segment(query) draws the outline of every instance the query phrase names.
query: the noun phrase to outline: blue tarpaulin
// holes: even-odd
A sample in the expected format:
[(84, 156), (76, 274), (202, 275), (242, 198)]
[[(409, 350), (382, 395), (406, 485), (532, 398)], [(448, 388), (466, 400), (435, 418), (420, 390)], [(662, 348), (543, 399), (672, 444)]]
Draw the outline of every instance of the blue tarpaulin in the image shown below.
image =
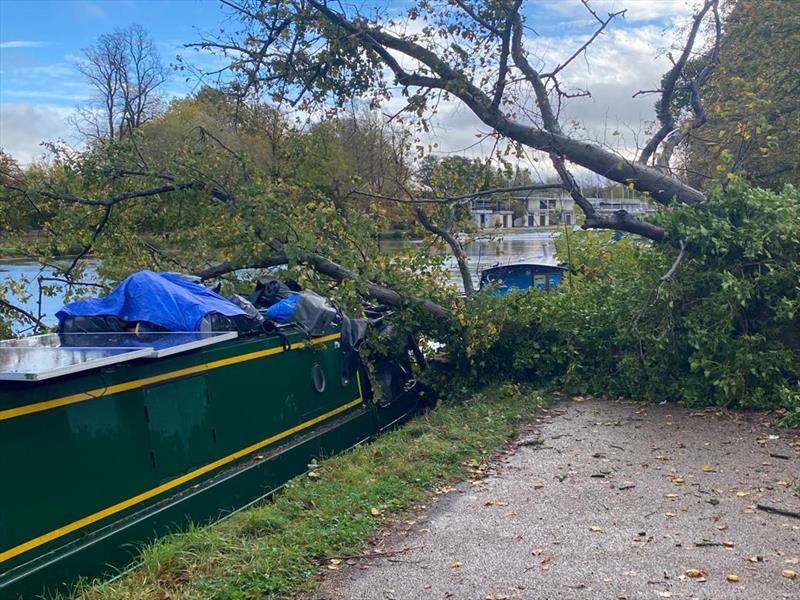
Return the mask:
[(297, 303), (300, 298), (300, 294), (294, 294), (272, 305), (266, 312), (267, 317), (278, 323), (287, 323), (291, 318)]
[(141, 271), (126, 278), (106, 297), (81, 300), (69, 303), (56, 313), (60, 325), (67, 316), (115, 316), (126, 322), (145, 321), (172, 331), (199, 331), (201, 321), (207, 314), (216, 313), (229, 317), (246, 315), (245, 311), (230, 301), (201, 285), (174, 273), (158, 273), (150, 271)]

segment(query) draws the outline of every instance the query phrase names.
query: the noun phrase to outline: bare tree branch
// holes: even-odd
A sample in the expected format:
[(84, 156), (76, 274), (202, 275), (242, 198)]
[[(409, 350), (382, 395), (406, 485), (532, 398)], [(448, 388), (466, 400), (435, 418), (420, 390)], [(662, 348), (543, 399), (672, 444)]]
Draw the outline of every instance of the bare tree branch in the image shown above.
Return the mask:
[[(676, 199), (691, 204), (705, 201), (703, 193), (675, 178), (645, 164), (622, 160), (620, 156), (599, 146), (567, 136), (550, 128), (541, 129), (515, 120), (493, 104), (493, 99), (472, 81), (467, 73), (451, 65), (432, 50), (407, 38), (392, 34), (359, 17), (349, 19), (345, 13), (334, 10), (331, 4), (317, 0), (307, 0), (301, 4), (280, 4), (281, 14), (289, 14), (294, 21), (292, 48), (299, 37), (303, 37), (303, 50), (310, 65), (315, 53), (322, 45), (314, 46), (319, 39), (329, 39), (332, 43), (357, 44), (363, 49), (368, 60), (380, 62), (392, 72), (398, 84), (407, 87), (438, 89), (461, 100), (481, 121), (506, 138), (537, 149), (557, 153), (572, 162), (610, 179), (627, 185), (631, 183), (640, 191), (648, 192), (655, 201), (667, 204)], [(248, 77), (269, 85), (285, 85), (287, 81), (277, 84), (272, 71), (259, 74), (262, 65), (252, 62), (244, 66)], [(405, 56), (420, 67), (416, 71), (404, 68), (395, 56)], [(278, 47), (273, 56), (274, 61), (290, 60)], [(229, 46), (229, 43), (203, 42), (209, 48)], [(326, 86), (321, 86), (315, 93), (318, 100), (327, 93)], [(461, 6), (476, 12), (462, 1)], [(240, 52), (248, 50), (234, 44)], [(521, 62), (516, 65), (523, 69), (525, 63)], [(295, 82), (302, 86), (305, 79)]]
[(686, 43), (680, 56), (670, 71), (665, 75), (662, 87), (662, 94), (657, 109), (657, 116), (661, 126), (644, 147), (638, 160), (639, 164), (647, 164), (659, 146), (676, 127), (672, 106), (673, 98), (677, 83), (682, 74), (693, 49), (699, 29), (707, 13), (713, 6), (715, 14), (717, 13), (718, 0), (705, 0), (704, 4), (694, 17)]
[[(96, 94), (95, 103), (81, 108), (73, 120), (79, 131), (87, 138), (113, 140), (131, 136), (132, 132), (152, 118), (160, 110), (161, 100), (157, 90), (166, 82), (168, 72), (161, 62), (160, 54), (145, 29), (138, 25), (132, 25), (126, 29), (99, 36), (95, 44), (82, 50), (84, 57), (78, 68)], [(134, 139), (134, 148), (138, 152)]]
[(675, 260), (668, 271), (664, 275), (659, 278), (659, 283), (666, 283), (672, 281), (677, 270), (679, 266), (685, 255), (685, 251), (686, 245), (684, 240), (679, 240), (679, 252)]
[(40, 319), (28, 311), (7, 301), (0, 297), (0, 305), (21, 315), (22, 317), (35, 325), (35, 330), (48, 329), (48, 326)]
[(558, 65), (551, 71), (541, 74), (541, 78), (553, 78), (561, 71), (565, 68), (591, 45), (599, 35), (601, 35), (608, 26), (616, 17), (624, 15), (627, 9), (612, 13), (608, 13), (607, 19), (600, 19), (594, 11), (589, 6), (587, 0), (582, 0), (582, 2), (589, 12), (599, 21), (600, 25), (593, 33), (590, 38), (563, 62)]

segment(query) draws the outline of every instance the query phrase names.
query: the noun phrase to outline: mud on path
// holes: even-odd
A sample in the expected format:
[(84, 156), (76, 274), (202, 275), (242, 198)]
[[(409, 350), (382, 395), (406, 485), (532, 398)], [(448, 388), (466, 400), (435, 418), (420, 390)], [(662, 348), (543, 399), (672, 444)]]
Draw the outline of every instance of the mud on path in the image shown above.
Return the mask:
[(757, 507), (763, 505), (800, 513), (800, 500), (794, 487), (800, 483), (800, 431), (775, 428), (769, 415), (732, 413), (589, 399), (567, 399), (546, 409), (517, 442), (490, 463), (485, 476), (439, 492), (434, 502), (386, 532), (364, 558), (331, 562), (314, 600), (497, 599), (567, 600), (712, 599), (782, 600), (800, 598), (800, 518), (766, 512)]

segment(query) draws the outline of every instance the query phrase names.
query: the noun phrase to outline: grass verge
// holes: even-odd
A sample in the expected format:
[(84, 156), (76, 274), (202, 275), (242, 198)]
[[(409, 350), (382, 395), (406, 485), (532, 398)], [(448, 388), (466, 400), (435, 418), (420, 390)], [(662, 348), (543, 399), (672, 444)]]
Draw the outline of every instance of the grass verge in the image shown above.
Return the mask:
[(91, 585), (78, 590), (72, 598), (83, 600), (161, 600), (194, 599), (241, 600), (290, 597), (314, 587), (320, 563), (324, 558), (357, 554), (366, 548), (369, 538), (391, 519), (427, 497), (434, 488), (461, 478), (515, 435), (516, 426), (529, 419), (545, 398), (537, 391), (516, 385), (505, 385), (486, 389), (460, 404), (443, 404), (369, 443), (321, 463), (311, 474), (296, 478), (269, 501), (236, 514), (226, 521), (164, 538), (143, 550), (142, 565), (116, 581)]

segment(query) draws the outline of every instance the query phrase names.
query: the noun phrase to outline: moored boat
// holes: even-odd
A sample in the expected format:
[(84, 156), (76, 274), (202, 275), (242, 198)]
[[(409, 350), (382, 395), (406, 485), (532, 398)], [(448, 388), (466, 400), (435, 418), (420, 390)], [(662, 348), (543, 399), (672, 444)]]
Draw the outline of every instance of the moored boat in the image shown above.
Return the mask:
[(365, 440), (415, 411), (420, 402), (419, 388), (404, 365), (392, 364), (394, 371), (408, 375), (396, 394), (382, 388), (381, 402), (375, 401), (364, 367), (349, 347), (347, 324), (334, 319), (317, 335), (294, 323), (242, 336), (235, 331), (58, 333), (0, 342), (0, 463), (5, 491), (0, 499), (0, 598), (34, 597), (46, 591), (67, 590), (77, 577), (108, 576), (134, 561), (139, 547), (161, 535), (183, 529), (189, 523), (207, 523), (224, 517), (277, 490), (292, 477), (305, 471), (312, 458), (332, 455)]
[(481, 289), (491, 287), (495, 295), (504, 296), (513, 289), (523, 291), (531, 289), (542, 290), (550, 290), (561, 284), (567, 268), (563, 266), (546, 263), (522, 262), (503, 265), (496, 265), (481, 271), (480, 284)]

